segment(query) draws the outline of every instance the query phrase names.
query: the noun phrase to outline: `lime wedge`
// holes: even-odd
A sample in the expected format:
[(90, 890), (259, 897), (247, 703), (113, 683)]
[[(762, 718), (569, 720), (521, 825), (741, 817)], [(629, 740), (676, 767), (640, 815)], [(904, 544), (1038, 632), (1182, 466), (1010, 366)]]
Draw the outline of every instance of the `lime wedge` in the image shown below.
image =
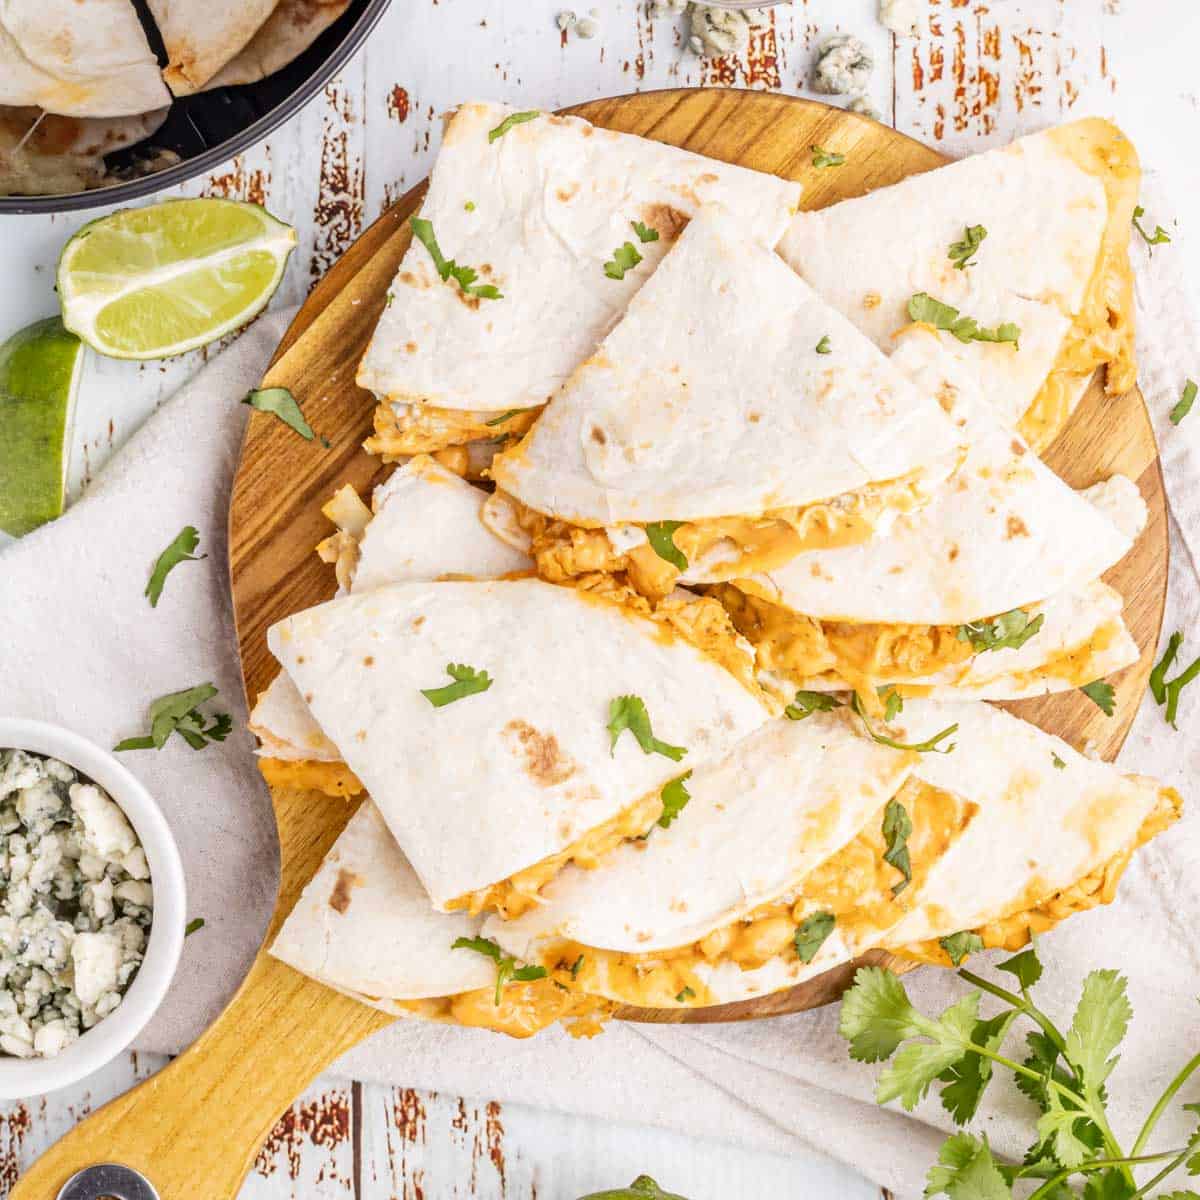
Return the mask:
[(63, 512), (68, 437), (82, 355), (80, 340), (66, 331), (58, 317), (31, 324), (0, 345), (0, 530), (19, 537)]
[(263, 309), (279, 285), (289, 255), (296, 242), (296, 232), (256, 205), (212, 197), (167, 202), (140, 209), (121, 210), (84, 226), (66, 245), (59, 260), (57, 283), (65, 326), (103, 355), (125, 359), (164, 358), (203, 346), (246, 323)]

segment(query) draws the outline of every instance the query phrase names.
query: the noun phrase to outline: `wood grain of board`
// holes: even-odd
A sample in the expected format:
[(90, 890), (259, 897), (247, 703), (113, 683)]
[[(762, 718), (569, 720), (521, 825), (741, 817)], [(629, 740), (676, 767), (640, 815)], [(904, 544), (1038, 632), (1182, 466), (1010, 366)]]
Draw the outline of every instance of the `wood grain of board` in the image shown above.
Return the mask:
[[(406, 219), (420, 201), (420, 187), (403, 198), (359, 239), (316, 287), (283, 342), (263, 384), (291, 388), (316, 431), (330, 442), (303, 442), (279, 422), (256, 414), (249, 425), (230, 511), (230, 566), (244, 678), (251, 701), (277, 671), (266, 648), (265, 631), (277, 619), (331, 596), (334, 579), (311, 551), (328, 529), (318, 508), (344, 482), (364, 492), (390, 472), (359, 449), (370, 428), (373, 397), (354, 386), (355, 369), (384, 302), (387, 287), (408, 242)], [(50, 1200), (73, 1170), (101, 1158), (121, 1160), (149, 1174), (163, 1200), (190, 1200), (201, 1177), (206, 1199), (233, 1197), (279, 1112), (332, 1060), (390, 1019), (301, 977), (261, 951), (246, 980), (214, 1026), (167, 1068), (91, 1116), (37, 1162), (12, 1192), (13, 1200)], [(724, 160), (804, 180), (806, 207), (818, 207), (941, 165), (943, 156), (873, 121), (810, 101), (762, 93), (699, 90), (657, 92), (581, 105), (573, 110), (598, 124), (662, 140)], [(1145, 685), (1158, 635), (1166, 586), (1166, 516), (1153, 436), (1139, 395), (1105, 398), (1096, 383), (1047, 458), (1073, 486), (1084, 486), (1119, 469), (1137, 480), (1150, 507), (1151, 523), (1132, 553), (1108, 577), (1128, 598), (1128, 617), (1143, 659), (1116, 679), (1119, 709), (1111, 720), (1078, 693), (1014, 706), (1021, 714), (1110, 759), (1119, 749)], [(280, 891), (267, 942), (350, 815), (350, 806), (312, 792), (280, 791), (273, 796), (283, 859)], [(707, 1021), (758, 1018), (815, 1007), (837, 997), (852, 975), (852, 964), (778, 995), (693, 1013), (624, 1011), (631, 1020)], [(847, 164), (836, 172), (812, 171), (810, 144), (846, 154)]]

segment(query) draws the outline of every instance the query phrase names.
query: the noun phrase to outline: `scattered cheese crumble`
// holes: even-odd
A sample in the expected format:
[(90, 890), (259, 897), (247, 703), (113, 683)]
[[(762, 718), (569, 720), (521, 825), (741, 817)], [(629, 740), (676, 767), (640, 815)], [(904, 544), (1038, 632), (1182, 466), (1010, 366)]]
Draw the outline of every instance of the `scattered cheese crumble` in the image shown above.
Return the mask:
[(851, 35), (838, 35), (828, 39), (821, 49), (813, 71), (813, 87), (818, 92), (836, 95), (866, 92), (874, 65), (869, 49), (861, 40)]
[(0, 1053), (21, 1058), (54, 1056), (118, 1006), (141, 963), (152, 918), (152, 892), (146, 855), (123, 812), (103, 790), (63, 762), (18, 750), (0, 750), (0, 877), (4, 882), (0, 907)]

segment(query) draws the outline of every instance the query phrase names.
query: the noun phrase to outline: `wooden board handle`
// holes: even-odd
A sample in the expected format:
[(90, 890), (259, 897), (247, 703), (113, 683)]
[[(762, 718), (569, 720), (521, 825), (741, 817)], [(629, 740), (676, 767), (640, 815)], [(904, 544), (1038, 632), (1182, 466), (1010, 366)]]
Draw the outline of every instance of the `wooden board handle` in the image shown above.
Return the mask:
[(54, 1200), (63, 1184), (77, 1171), (99, 1161), (119, 1162), (141, 1171), (156, 1188), (161, 1200), (234, 1200), (261, 1144), (279, 1116), (327, 1065), (366, 1036), (394, 1019), (320, 986), (260, 951), (247, 977), (221, 1016), (194, 1044), (155, 1075), (91, 1115), (47, 1151), (18, 1182), (9, 1200)]

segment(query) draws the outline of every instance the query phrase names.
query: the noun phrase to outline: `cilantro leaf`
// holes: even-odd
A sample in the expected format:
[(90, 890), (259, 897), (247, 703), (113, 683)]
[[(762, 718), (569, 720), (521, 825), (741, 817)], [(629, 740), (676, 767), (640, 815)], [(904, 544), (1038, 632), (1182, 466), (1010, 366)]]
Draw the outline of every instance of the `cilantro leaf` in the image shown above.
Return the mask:
[(502, 299), (504, 295), (494, 286), (489, 284), (479, 285), (474, 283), (479, 274), (471, 267), (458, 265), (453, 259), (446, 259), (441, 251), (433, 230), (432, 224), (429, 220), (415, 216), (409, 219), (413, 234), (427, 250), (441, 279), (445, 281), (453, 278), (465, 294), (486, 299)]
[(974, 265), (973, 256), (978, 250), (982, 242), (987, 236), (987, 229), (981, 225), (969, 226), (965, 227), (963, 240), (951, 243), (948, 250), (948, 256), (958, 270), (964, 270)]
[(193, 933), (204, 927), (205, 923), (205, 919), (201, 917), (195, 918), (187, 922), (184, 932), (185, 937), (189, 936)]
[(910, 1003), (903, 985), (894, 973), (880, 967), (860, 967), (855, 974), (853, 985), (844, 993), (839, 1014), (839, 1033), (850, 1042), (850, 1057), (856, 1061), (875, 1062), (889, 1059), (904, 1040), (924, 1034), (924, 1018)]
[(634, 694), (614, 698), (610, 703), (608, 729), (611, 736), (610, 754), (615, 754), (615, 747), (621, 733), (628, 728), (645, 754), (657, 753), (677, 762), (687, 753), (685, 748), (670, 745), (654, 737), (649, 716), (643, 701)]
[(525, 412), (531, 411), (538, 406), (531, 406), (527, 407), (510, 409), (504, 412), (497, 417), (485, 422), (485, 426), (492, 427), (503, 424), (515, 416)]
[(500, 1005), (503, 987), (510, 981), (526, 982), (545, 978), (547, 973), (545, 968), (540, 966), (529, 966), (517, 967), (515, 961), (511, 956), (504, 954), (500, 946), (491, 939), (480, 937), (459, 937), (452, 944), (452, 949), (468, 949), (492, 959), (497, 965), (497, 975), (494, 998), (495, 1007)]
[(501, 948), (494, 940), (482, 937), (458, 937), (452, 945), (452, 949), (469, 949), (499, 962), (503, 955)]
[(1068, 1168), (1073, 1168), (1082, 1164), (1089, 1155), (1089, 1147), (1076, 1131), (1077, 1124), (1088, 1120), (1086, 1114), (1074, 1107), (1066, 1108), (1057, 1090), (1050, 1088), (1046, 1093), (1048, 1108), (1037, 1121), (1037, 1131), (1042, 1144), (1049, 1148), (1057, 1162)]
[(826, 168), (839, 166), (844, 164), (846, 160), (844, 155), (834, 152), (830, 152), (817, 145), (811, 145), (813, 168)]
[(827, 355), (832, 352), (831, 338), (827, 335), (823, 335), (816, 345), (815, 350), (816, 354)]
[[(984, 1055), (967, 1054), (939, 1077), (947, 1085), (942, 1089), (940, 1098), (943, 1106), (957, 1124), (964, 1124), (974, 1118), (983, 1094), (992, 1077), (993, 1061)], [(975, 1044), (997, 1053), (1019, 1013), (1015, 1009), (976, 1023), (971, 1039)]]
[(933, 1040), (927, 1041), (910, 1041), (897, 1052), (878, 1080), (876, 1099), (882, 1105), (896, 1098), (907, 1111), (913, 1111), (934, 1081), (966, 1055), (977, 1022), (980, 993), (972, 991), (949, 1008), (935, 1022), (923, 1017), (922, 1035)]
[(685, 784), (692, 774), (690, 770), (683, 775), (667, 783), (662, 790), (661, 797), (663, 804), (663, 810), (658, 820), (658, 825), (664, 828), (668, 828), (685, 807), (691, 798)]
[(1088, 684), (1080, 688), (1081, 692), (1088, 697), (1109, 717), (1113, 716), (1115, 707), (1115, 693), (1112, 685), (1101, 679)]
[(835, 927), (836, 917), (832, 912), (818, 912), (804, 919), (796, 929), (793, 940), (797, 956), (803, 963), (810, 963), (814, 958)]
[(802, 720), (819, 711), (830, 711), (843, 705), (841, 701), (831, 694), (802, 690), (797, 690), (792, 703), (785, 708), (784, 715), (791, 720)]
[(316, 435), (304, 417), (299, 404), (289, 389), (281, 386), (263, 389), (254, 389), (249, 392), (242, 402), (259, 411), (274, 415), (306, 440), (312, 441)]
[(969, 641), (973, 649), (980, 653), (1008, 648), (1019, 649), (1037, 633), (1044, 624), (1045, 616), (1040, 613), (1031, 619), (1028, 613), (1019, 608), (1001, 614), (991, 619), (959, 625), (956, 631), (957, 640), (961, 642)]
[(885, 722), (890, 722), (902, 712), (904, 704), (903, 697), (890, 684), (877, 688), (877, 694), (885, 703), (884, 718)]
[(893, 897), (897, 896), (910, 884), (912, 877), (911, 862), (906, 840), (914, 830), (911, 819), (904, 805), (898, 800), (893, 798), (886, 804), (882, 825), (882, 831), (885, 842), (884, 860), (903, 874), (903, 880), (892, 888)]
[(637, 235), (640, 242), (644, 244), (658, 241), (660, 237), (659, 232), (640, 221), (631, 221), (631, 225)]
[(939, 1153), (939, 1161), (928, 1173), (924, 1197), (929, 1198), (944, 1195), (953, 1200), (1012, 1200), (1013, 1193), (992, 1157), (986, 1138), (981, 1141), (965, 1133), (957, 1133), (947, 1140)]
[(626, 241), (613, 252), (613, 258), (604, 264), (604, 273), (607, 277), (618, 280), (622, 280), (626, 272), (632, 269), (642, 261), (642, 256), (631, 242)]
[(1063, 1055), (1080, 1074), (1085, 1087), (1090, 1091), (1098, 1089), (1116, 1065), (1117, 1059), (1112, 1056), (1125, 1035), (1133, 1011), (1126, 993), (1126, 980), (1114, 970), (1092, 971), (1085, 979), (1080, 1001), (1065, 1040)]
[(1067, 763), (1053, 751), (1051, 753), (1052, 763), (1055, 769), (1065, 769)]
[(960, 931), (939, 939), (939, 944), (946, 953), (955, 967), (960, 966), (963, 960), (970, 954), (980, 952), (985, 948), (982, 938), (977, 934), (971, 931)]
[(905, 744), (878, 733), (870, 724), (865, 715), (862, 703), (856, 692), (851, 698), (851, 708), (859, 717), (868, 736), (877, 743), (898, 750), (922, 753), (933, 752), (947, 754), (955, 750), (955, 743), (940, 749), (938, 744), (954, 734), (960, 726), (956, 723), (940, 731), (925, 742), (914, 744)]
[(1170, 412), (1169, 417), (1172, 424), (1178, 426), (1181, 422), (1190, 412), (1199, 390), (1196, 383), (1188, 379), (1183, 390), (1181, 398)]
[(438, 688), (420, 689), (422, 694), (436, 709), (470, 696), (487, 691), (492, 685), (493, 681), (486, 670), (480, 671), (466, 664), (447, 664), (446, 671), (454, 682)]
[(114, 746), (114, 753), (140, 749), (161, 749), (173, 733), (178, 733), (194, 749), (201, 749), (211, 741), (223, 741), (232, 729), (232, 718), (227, 714), (216, 714), (208, 724), (205, 717), (197, 711), (199, 706), (217, 695), (217, 687), (207, 683), (157, 698), (150, 706), (149, 715), (151, 729), (148, 735), (126, 739)]
[(678, 549), (673, 540), (674, 532), (685, 523), (677, 521), (661, 521), (648, 524), (644, 528), (651, 547), (658, 556), (681, 571), (685, 571), (689, 565), (687, 557)]
[(152, 607), (156, 607), (161, 596), (166, 577), (173, 568), (182, 562), (201, 560), (208, 555), (192, 555), (199, 542), (199, 534), (195, 527), (189, 525), (184, 528), (157, 558), (144, 592)]
[(687, 999), (695, 997), (695, 991), (689, 986), (685, 986), (675, 997), (676, 1002), (682, 1003)]
[(569, 969), (572, 979), (577, 979), (579, 972), (583, 965), (585, 960), (585, 955), (581, 952)]
[(651, 1177), (642, 1174), (627, 1188), (614, 1189), (590, 1194), (578, 1200), (687, 1200), (678, 1194), (664, 1192)]
[(1181, 673), (1165, 685), (1164, 691), (1166, 699), (1166, 705), (1165, 718), (1172, 728), (1177, 728), (1176, 721), (1179, 700), (1182, 690), (1194, 680), (1200, 672), (1200, 658), (1197, 658)]
[(932, 297), (922, 291), (911, 296), (908, 303), (908, 315), (913, 322), (928, 324), (939, 330), (949, 332), (961, 342), (968, 343), (972, 341), (1013, 343), (1015, 349), (1019, 349), (1020, 328), (1014, 323), (1004, 322), (994, 328), (981, 327), (974, 318), (960, 315), (959, 310)]
[(1003, 962), (995, 964), (996, 969), (1014, 975), (1023, 991), (1031, 988), (1041, 979), (1043, 970), (1034, 945), (1030, 944), (1027, 948)]
[(1152, 671), (1149, 680), (1149, 687), (1157, 704), (1162, 705), (1166, 702), (1167, 696), (1165, 682), (1166, 673), (1174, 662), (1183, 641), (1183, 634), (1177, 631), (1170, 636), (1167, 647), (1162, 658)]
[(508, 114), (500, 124), (488, 132), (488, 143), (492, 144), (516, 126), (530, 121), (542, 115), (541, 110), (532, 110)]
[(1140, 223), (1140, 219), (1145, 213), (1144, 207), (1140, 205), (1135, 207), (1132, 220), (1133, 227), (1140, 235), (1148, 246), (1171, 242), (1171, 237), (1160, 225), (1156, 224), (1153, 235), (1148, 234)]

